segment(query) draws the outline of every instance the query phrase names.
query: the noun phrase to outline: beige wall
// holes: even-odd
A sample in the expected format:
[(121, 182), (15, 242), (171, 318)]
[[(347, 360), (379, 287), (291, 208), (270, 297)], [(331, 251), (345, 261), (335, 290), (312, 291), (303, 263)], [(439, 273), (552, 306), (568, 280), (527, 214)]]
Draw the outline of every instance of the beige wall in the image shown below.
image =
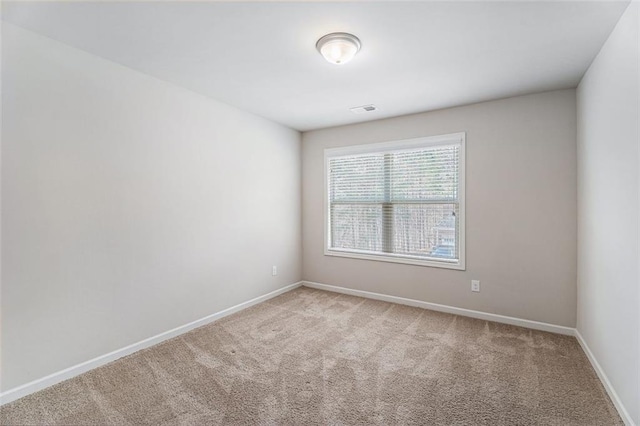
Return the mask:
[[(572, 327), (576, 321), (576, 119), (574, 90), (562, 90), (371, 122), (303, 133), (303, 280), (409, 298)], [(466, 271), (460, 271), (327, 256), (323, 255), (323, 150), (327, 148), (427, 136), (466, 131), (466, 248)], [(469, 287), (472, 279), (481, 280), (481, 293), (472, 293)]]
[(640, 278), (638, 269), (640, 265), (638, 222), (640, 216), (639, 193), (639, 145), (640, 87), (638, 82), (640, 53), (638, 4), (632, 2), (580, 83), (577, 93), (578, 123), (578, 312), (577, 328), (605, 373), (629, 414), (640, 426)]
[[(2, 31), (2, 275), (1, 304), (2, 390), (7, 390), (299, 281), (301, 277), (300, 134), (290, 129), (45, 38), (3, 22)], [(271, 277), (271, 265), (278, 265), (279, 275)]]

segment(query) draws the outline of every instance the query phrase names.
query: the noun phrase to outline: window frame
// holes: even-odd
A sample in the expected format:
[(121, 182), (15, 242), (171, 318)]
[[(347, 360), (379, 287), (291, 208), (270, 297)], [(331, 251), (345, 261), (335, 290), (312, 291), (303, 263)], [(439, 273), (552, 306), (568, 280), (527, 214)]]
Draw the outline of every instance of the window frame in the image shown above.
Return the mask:
[[(466, 132), (461, 132), (448, 134), (376, 143), (356, 145), (334, 148), (328, 148), (324, 150), (324, 231), (324, 256), (331, 256), (396, 263), (459, 270), (466, 270), (465, 262), (466, 254), (465, 244), (466, 236), (465, 224), (466, 220), (465, 203), (466, 195), (465, 191), (466, 161)], [(459, 157), (458, 196), (459, 249), (458, 247), (459, 257), (458, 262), (445, 259), (440, 260), (426, 259), (411, 255), (387, 253), (378, 254), (350, 249), (338, 249), (329, 247), (331, 230), (330, 217), (329, 171), (329, 162), (330, 158), (373, 153), (382, 153), (386, 151), (397, 151), (434, 146), (451, 145), (460, 144)]]

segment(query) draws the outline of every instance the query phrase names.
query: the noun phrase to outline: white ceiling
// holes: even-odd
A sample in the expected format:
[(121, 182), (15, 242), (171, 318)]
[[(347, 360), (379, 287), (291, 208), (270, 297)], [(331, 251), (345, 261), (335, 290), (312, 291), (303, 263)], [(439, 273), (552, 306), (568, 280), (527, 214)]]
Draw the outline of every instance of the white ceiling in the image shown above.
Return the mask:
[[(123, 65), (184, 87), (302, 131), (424, 111), (545, 90), (575, 87), (625, 9), (627, 2), (408, 2), (302, 3), (108, 2), (4, 2), (2, 11), (4, 20)], [(315, 51), (315, 43), (322, 35), (335, 31), (352, 32), (362, 40), (362, 49), (353, 61), (343, 66), (330, 65)], [(371, 103), (379, 107), (377, 112), (355, 115), (348, 108)]]

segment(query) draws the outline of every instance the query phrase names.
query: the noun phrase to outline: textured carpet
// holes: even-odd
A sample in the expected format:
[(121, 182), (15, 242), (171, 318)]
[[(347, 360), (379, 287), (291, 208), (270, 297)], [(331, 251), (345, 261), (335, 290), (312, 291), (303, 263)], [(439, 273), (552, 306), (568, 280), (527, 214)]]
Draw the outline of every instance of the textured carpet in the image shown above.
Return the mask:
[(0, 414), (1, 424), (120, 424), (124, 425), (291, 424), (332, 424), (525, 425), (616, 425), (622, 423), (575, 338), (301, 287), (263, 303), (4, 406)]

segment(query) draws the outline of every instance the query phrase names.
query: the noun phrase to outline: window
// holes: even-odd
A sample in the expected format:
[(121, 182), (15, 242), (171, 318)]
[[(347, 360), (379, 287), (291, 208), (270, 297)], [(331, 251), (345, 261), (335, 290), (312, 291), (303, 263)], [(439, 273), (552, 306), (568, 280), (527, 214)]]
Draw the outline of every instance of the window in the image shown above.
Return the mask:
[(464, 177), (465, 133), (325, 150), (326, 204), (325, 254), (456, 269), (464, 269)]

